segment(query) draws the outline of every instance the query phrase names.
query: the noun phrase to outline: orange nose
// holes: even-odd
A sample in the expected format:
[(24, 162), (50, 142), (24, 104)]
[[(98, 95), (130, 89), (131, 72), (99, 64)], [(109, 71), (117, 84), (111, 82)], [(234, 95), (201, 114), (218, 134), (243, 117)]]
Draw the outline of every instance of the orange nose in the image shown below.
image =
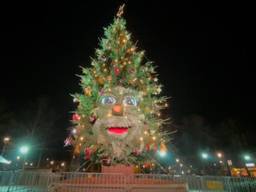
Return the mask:
[(119, 104), (115, 104), (117, 105), (114, 105), (112, 109), (112, 113), (115, 115), (122, 115), (123, 111), (123, 109), (121, 105)]

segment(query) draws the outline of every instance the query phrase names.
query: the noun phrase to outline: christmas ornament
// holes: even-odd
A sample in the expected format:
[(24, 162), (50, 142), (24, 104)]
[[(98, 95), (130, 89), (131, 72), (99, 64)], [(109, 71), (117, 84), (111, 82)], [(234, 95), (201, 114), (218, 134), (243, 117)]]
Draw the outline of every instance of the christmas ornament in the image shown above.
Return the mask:
[(167, 148), (165, 144), (162, 142), (161, 141), (160, 148), (160, 152), (167, 152)]
[(146, 151), (150, 151), (150, 145), (148, 144), (147, 143), (145, 149), (146, 147)]
[(104, 83), (104, 78), (102, 77), (97, 77), (96, 80), (97, 81), (99, 85), (103, 85)]
[(75, 145), (74, 154), (79, 154), (80, 152), (81, 146), (79, 145)]
[(79, 115), (76, 113), (75, 112), (72, 116), (72, 120), (75, 121), (79, 121), (81, 119), (80, 115)]
[(66, 138), (64, 142), (64, 147), (72, 145), (73, 140), (72, 137), (71, 138), (70, 136)]
[(91, 96), (92, 95), (92, 91), (91, 87), (86, 87), (84, 90), (84, 94), (87, 96)]
[(85, 159), (88, 160), (91, 158), (91, 152), (92, 152), (90, 148), (88, 147), (86, 147), (84, 152), (85, 154)]
[(114, 72), (117, 77), (119, 75), (121, 71), (120, 72), (120, 68), (116, 67), (114, 67)]
[(107, 78), (107, 79), (109, 82), (112, 81), (112, 76), (109, 75)]
[(134, 149), (133, 153), (136, 157), (137, 156), (140, 154), (140, 151), (137, 149)]
[(103, 157), (102, 159), (102, 163), (103, 165), (107, 165), (107, 166), (111, 164), (111, 159), (108, 157)]
[(76, 98), (73, 98), (73, 102), (76, 103), (80, 101)]
[(89, 118), (90, 123), (93, 124), (94, 124), (97, 118), (95, 114), (92, 114)]

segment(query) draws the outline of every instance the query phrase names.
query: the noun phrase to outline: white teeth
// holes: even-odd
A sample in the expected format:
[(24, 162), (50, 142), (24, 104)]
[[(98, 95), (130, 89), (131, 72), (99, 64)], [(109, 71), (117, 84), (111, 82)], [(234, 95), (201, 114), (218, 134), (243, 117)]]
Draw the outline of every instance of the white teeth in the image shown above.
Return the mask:
[(110, 119), (107, 119), (106, 127), (114, 127), (127, 128), (131, 127), (131, 126), (130, 122), (126, 119), (121, 118), (123, 119), (108, 118)]

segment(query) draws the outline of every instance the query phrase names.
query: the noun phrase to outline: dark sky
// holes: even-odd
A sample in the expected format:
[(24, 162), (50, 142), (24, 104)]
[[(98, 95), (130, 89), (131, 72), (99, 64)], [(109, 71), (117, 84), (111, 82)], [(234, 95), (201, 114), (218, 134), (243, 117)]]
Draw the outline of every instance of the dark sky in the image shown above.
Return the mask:
[[(222, 4), (205, 5), (180, 3), (176, 4), (166, 1), (144, 1), (128, 1), (125, 11), (125, 17), (128, 23), (128, 29), (133, 35), (133, 39), (139, 41), (138, 45), (141, 49), (145, 49), (147, 58), (154, 61), (157, 66), (161, 83), (165, 86), (164, 94), (172, 97), (171, 104), (171, 114), (176, 122), (189, 114), (197, 114), (201, 115), (214, 124), (226, 118), (237, 118), (244, 124), (246, 129), (253, 131), (255, 110), (255, 87), (254, 80), (255, 72), (252, 68), (253, 63), (249, 61), (252, 55), (254, 18), (251, 5), (239, 4), (226, 5)], [(72, 99), (69, 94), (80, 91), (78, 84), (80, 80), (75, 75), (81, 72), (79, 66), (88, 66), (90, 59), (98, 45), (98, 40), (103, 34), (103, 28), (112, 22), (117, 9), (121, 2), (112, 0), (104, 1), (97, 0), (88, 2), (84, 1), (78, 2), (64, 0), (56, 2), (35, 1), (29, 2), (19, 1), (2, 4), (1, 41), (1, 93), (0, 97), (7, 100), (12, 110), (23, 107), (26, 103), (42, 95), (49, 97), (63, 117), (63, 131), (68, 123), (69, 112), (73, 109)]]

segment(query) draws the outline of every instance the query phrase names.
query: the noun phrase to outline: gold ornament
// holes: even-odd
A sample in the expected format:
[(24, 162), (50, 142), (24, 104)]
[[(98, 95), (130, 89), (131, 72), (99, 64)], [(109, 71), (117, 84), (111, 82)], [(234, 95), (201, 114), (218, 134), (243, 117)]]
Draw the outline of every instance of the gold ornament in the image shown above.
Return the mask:
[(167, 152), (167, 148), (165, 144), (162, 142), (161, 141), (160, 147), (160, 151), (163, 152)]
[(91, 87), (86, 87), (84, 90), (84, 94), (87, 96), (91, 96), (92, 95), (92, 91)]
[(103, 85), (104, 83), (104, 78), (102, 77), (97, 77), (96, 80), (99, 85)]
[(108, 76), (107, 79), (108, 81), (112, 81), (112, 76)]
[(74, 150), (74, 154), (79, 154), (80, 152), (81, 147), (78, 145), (76, 145)]

